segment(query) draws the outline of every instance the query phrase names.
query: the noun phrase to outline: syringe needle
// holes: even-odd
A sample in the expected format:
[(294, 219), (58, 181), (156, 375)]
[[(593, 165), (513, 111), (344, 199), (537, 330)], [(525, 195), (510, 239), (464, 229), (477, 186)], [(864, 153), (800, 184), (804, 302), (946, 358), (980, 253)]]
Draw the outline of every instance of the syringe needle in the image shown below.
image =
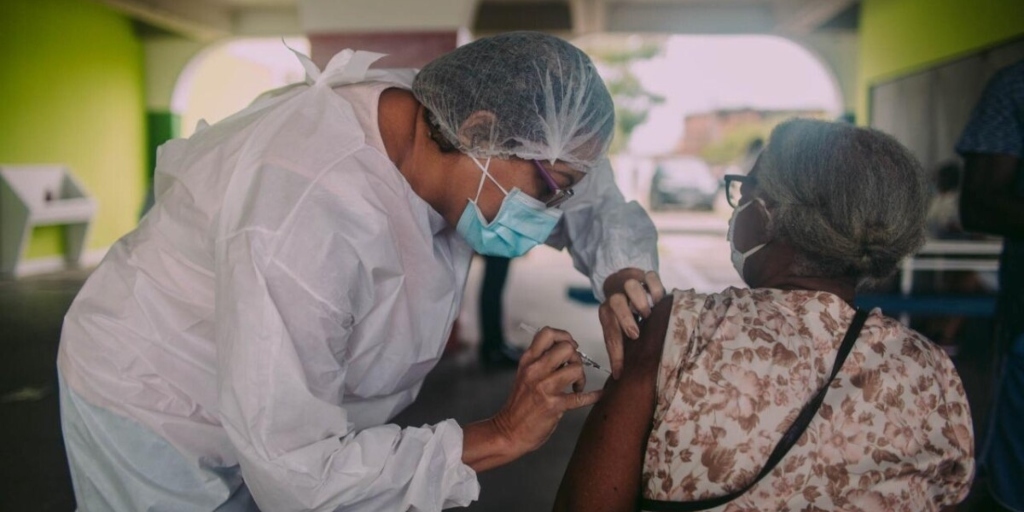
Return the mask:
[[(611, 372), (603, 367), (577, 348), (575, 350), (580, 356), (586, 366), (590, 366), (611, 375)], [(532, 336), (535, 336), (538, 331), (538, 329), (524, 322), (520, 324), (520, 328), (528, 333)]]

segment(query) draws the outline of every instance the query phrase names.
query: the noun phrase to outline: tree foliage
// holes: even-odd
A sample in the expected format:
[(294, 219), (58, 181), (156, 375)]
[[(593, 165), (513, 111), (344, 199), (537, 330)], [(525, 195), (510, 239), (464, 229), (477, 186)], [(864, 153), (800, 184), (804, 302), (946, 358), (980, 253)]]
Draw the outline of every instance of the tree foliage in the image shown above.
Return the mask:
[(758, 122), (747, 123), (737, 126), (723, 134), (721, 138), (703, 148), (700, 155), (709, 165), (723, 165), (733, 163), (737, 163), (744, 158), (751, 143), (756, 139), (766, 140), (772, 129), (780, 120), (763, 120)]
[(662, 54), (664, 49), (664, 38), (632, 36), (626, 37), (602, 36), (588, 40), (580, 46), (590, 55), (599, 69), (614, 102), (616, 119), (615, 133), (609, 153), (618, 153), (627, 147), (634, 130), (646, 121), (651, 107), (665, 102), (664, 97), (646, 89), (632, 70), (632, 66), (638, 62), (654, 58)]
[(750, 144), (756, 139), (767, 141), (772, 130), (777, 125), (785, 120), (797, 115), (801, 117), (826, 119), (827, 117), (824, 112), (805, 111), (781, 111), (777, 112), (767, 112), (763, 119), (744, 123), (731, 127), (722, 134), (720, 138), (703, 148), (700, 155), (705, 161), (712, 165), (722, 165), (741, 162), (746, 155)]

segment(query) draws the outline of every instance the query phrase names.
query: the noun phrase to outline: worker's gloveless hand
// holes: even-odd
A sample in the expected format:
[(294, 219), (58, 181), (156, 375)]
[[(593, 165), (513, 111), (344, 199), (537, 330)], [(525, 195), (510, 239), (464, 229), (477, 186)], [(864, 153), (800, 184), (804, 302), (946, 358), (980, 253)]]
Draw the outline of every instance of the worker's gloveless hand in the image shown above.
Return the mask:
[(503, 433), (519, 453), (526, 453), (540, 447), (550, 436), (566, 411), (592, 404), (600, 398), (601, 390), (584, 392), (586, 381), (582, 360), (576, 350), (578, 345), (568, 332), (546, 327), (537, 332), (530, 346), (520, 359), (515, 382), (509, 397), (501, 410), (492, 420), (499, 431)]
[(657, 304), (665, 295), (665, 290), (657, 271), (645, 271), (635, 268), (625, 268), (606, 278), (603, 288), (606, 299), (599, 307), (599, 316), (610, 361), (612, 377), (618, 379), (621, 374), (623, 365), (623, 337), (636, 340), (640, 332), (636, 317), (647, 318), (651, 313), (653, 304)]

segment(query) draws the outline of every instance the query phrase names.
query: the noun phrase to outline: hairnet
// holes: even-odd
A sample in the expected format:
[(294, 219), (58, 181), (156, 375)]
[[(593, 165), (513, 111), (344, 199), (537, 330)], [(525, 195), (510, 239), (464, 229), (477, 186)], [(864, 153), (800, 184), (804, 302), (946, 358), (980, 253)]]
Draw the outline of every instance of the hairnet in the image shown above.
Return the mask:
[(479, 157), (507, 157), (564, 162), (575, 169), (586, 172), (604, 156), (613, 134), (614, 112), (611, 97), (589, 58), (576, 47), (557, 37), (535, 32), (511, 32), (478, 40), (433, 60), (419, 72), (413, 83), (413, 93), (434, 117), (442, 136), (462, 152)]

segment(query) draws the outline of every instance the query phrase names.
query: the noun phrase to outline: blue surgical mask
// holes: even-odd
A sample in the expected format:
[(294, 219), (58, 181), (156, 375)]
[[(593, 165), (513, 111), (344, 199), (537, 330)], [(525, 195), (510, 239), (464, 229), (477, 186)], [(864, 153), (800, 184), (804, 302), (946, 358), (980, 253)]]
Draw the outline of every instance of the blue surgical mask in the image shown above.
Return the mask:
[(736, 247), (733, 237), (736, 219), (741, 212), (756, 201), (760, 203), (767, 213), (767, 209), (763, 201), (759, 197), (734, 209), (728, 225), (727, 240), (730, 242), (731, 256), (732, 263), (740, 278), (745, 280), (744, 273), (745, 261), (752, 255), (764, 247), (766, 244), (757, 245), (744, 252), (739, 251)]
[[(547, 240), (562, 215), (560, 210), (547, 208), (542, 202), (527, 195), (517, 188), (507, 191), (488, 173), (490, 158), (483, 164), (471, 156), (474, 162), (483, 172), (476, 197), (468, 203), (456, 227), (457, 231), (477, 253), (487, 255), (511, 258), (523, 255), (537, 245)], [(488, 178), (498, 186), (506, 196), (503, 201), (495, 218), (488, 224), (477, 204), (484, 182)]]

